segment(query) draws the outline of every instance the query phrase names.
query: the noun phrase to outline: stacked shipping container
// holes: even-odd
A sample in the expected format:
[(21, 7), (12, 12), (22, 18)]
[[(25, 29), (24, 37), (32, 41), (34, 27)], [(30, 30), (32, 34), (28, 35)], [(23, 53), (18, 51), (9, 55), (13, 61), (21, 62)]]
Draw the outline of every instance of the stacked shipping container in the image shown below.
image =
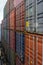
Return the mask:
[[(3, 35), (6, 35), (4, 36), (5, 38), (4, 39), (6, 40), (4, 42), (5, 43), (4, 48), (6, 49), (7, 59), (9, 60), (10, 63), (11, 63), (11, 65), (13, 64), (14, 65), (15, 63), (14, 61), (15, 60), (15, 56), (13, 60), (13, 56), (15, 55), (15, 26), (16, 26), (16, 22), (15, 21), (16, 20), (16, 16), (15, 15), (16, 15), (16, 10), (14, 6), (14, 0), (7, 0), (5, 7), (4, 7), (4, 19), (6, 19), (6, 22), (5, 21), (3, 22), (4, 24), (3, 25), (7, 26), (4, 28), (4, 34)], [(5, 46), (5, 45), (7, 45)], [(5, 23), (4, 22), (5, 22)], [(6, 24), (5, 23), (6, 23)], [(6, 46), (7, 46), (7, 47)], [(6, 48), (5, 47), (6, 47)], [(11, 59), (11, 60), (10, 59)], [(12, 62), (11, 62), (12, 61)]]
[[(17, 0), (19, 1), (15, 0), (16, 12), (16, 65), (18, 64), (19, 65), (23, 65), (24, 63), (24, 34), (23, 31), (24, 33), (24, 29), (25, 23), (24, 25), (25, 15), (25, 9), (24, 0)], [(16, 5), (16, 3), (17, 3), (17, 4)], [(19, 51), (18, 52), (18, 50), (19, 50)]]
[[(43, 65), (43, 52), (42, 52), (43, 50), (42, 50), (43, 48), (42, 48), (43, 47), (43, 44), (42, 43), (43, 43), (43, 35), (39, 35), (43, 33), (43, 29), (42, 28), (43, 28), (43, 25), (42, 24), (43, 24), (42, 20), (43, 16), (42, 15), (43, 15), (42, 11), (43, 12), (42, 4), (43, 5), (43, 1), (42, 0), (25, 0), (25, 9), (27, 10), (25, 11), (25, 21), (27, 22), (25, 23), (25, 28), (27, 32), (31, 32), (31, 33), (27, 33), (25, 34), (25, 65)], [(37, 34), (32, 34), (33, 33), (36, 32)], [(42, 8), (42, 9), (41, 8)]]
[[(14, 5), (16, 8), (16, 50), (17, 56), (15, 57), (19, 59), (18, 60), (19, 62), (18, 62), (17, 61), (16, 59), (16, 64), (18, 63), (18, 65), (19, 63), (20, 62), (21, 65), (22, 65), (22, 63), (24, 60), (24, 36), (23, 32), (19, 32), (22, 31), (24, 31), (24, 10), (25, 12), (24, 4), (24, 0), (14, 0)], [(19, 38), (19, 39), (18, 40), (18, 38)], [(22, 40), (22, 38), (23, 38), (23, 39)], [(22, 43), (22, 41), (23, 41), (23, 42)], [(19, 51), (18, 52), (18, 50), (19, 50)]]
[[(2, 23), (2, 37), (3, 37), (5, 41), (2, 42), (8, 42), (3, 44), (4, 45), (5, 49), (7, 48), (6, 52), (7, 51), (8, 58), (10, 61), (11, 65), (13, 64), (14, 65), (15, 64), (14, 60), (15, 62), (15, 52), (16, 54), (16, 65), (43, 65), (43, 51), (42, 53), (43, 49), (43, 43), (42, 45), (43, 41), (43, 35), (39, 35), (42, 34), (43, 32), (43, 28), (42, 30), (43, 26), (42, 23), (43, 25), (43, 10), (42, 5), (43, 7), (43, 1), (41, 0), (24, 0), (26, 1), (22, 0), (8, 0), (5, 6), (4, 11), (4, 19)], [(36, 33), (40, 33), (40, 34), (36, 34)], [(7, 6), (8, 9), (6, 9)], [(6, 46), (7, 44), (7, 47), (5, 47)], [(25, 31), (27, 32), (24, 32)]]

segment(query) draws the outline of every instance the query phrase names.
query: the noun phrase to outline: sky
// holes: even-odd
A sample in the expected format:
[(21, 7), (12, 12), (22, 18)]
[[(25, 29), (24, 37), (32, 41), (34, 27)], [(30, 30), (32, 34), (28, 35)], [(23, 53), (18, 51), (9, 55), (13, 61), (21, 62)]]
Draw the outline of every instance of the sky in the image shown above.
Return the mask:
[(0, 0), (0, 23), (1, 25), (1, 21), (3, 20), (3, 11), (5, 4), (7, 0)]

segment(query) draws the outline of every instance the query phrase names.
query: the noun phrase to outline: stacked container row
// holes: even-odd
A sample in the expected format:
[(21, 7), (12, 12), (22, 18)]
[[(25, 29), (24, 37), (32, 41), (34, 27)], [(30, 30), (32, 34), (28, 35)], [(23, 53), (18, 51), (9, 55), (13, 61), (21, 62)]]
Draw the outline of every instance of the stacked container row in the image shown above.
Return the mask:
[[(5, 7), (4, 7), (4, 19), (6, 19), (6, 24), (3, 21), (4, 25), (6, 25), (6, 27), (4, 28), (4, 34), (6, 35), (4, 37), (6, 37), (4, 38), (5, 39), (5, 42), (4, 43), (6, 44), (6, 46), (4, 46), (5, 50), (6, 50), (6, 55), (7, 55), (7, 58), (10, 63), (10, 65), (12, 65), (12, 64), (14, 65), (15, 64), (15, 31), (16, 29), (15, 29), (15, 26), (16, 26), (16, 21), (15, 20), (16, 20), (16, 16), (15, 15), (16, 15), (16, 10), (14, 6), (14, 0), (7, 0)], [(7, 46), (7, 47), (6, 46)], [(6, 47), (6, 48), (5, 47)], [(14, 57), (13, 57), (14, 56)]]
[[(43, 35), (37, 34), (34, 33), (43, 33), (43, 10), (42, 5), (43, 7), (43, 1), (41, 0), (24, 0), (26, 1), (22, 0), (7, 0), (7, 2), (4, 9), (4, 19), (2, 23), (2, 38), (5, 40), (3, 42), (5, 43), (3, 44), (5, 48), (7, 55), (8, 60), (9, 58), (10, 64), (11, 65), (15, 65), (15, 58), (16, 60), (16, 65), (43, 65), (43, 51), (42, 53), (43, 49)], [(16, 54), (16, 59), (15, 56), (15, 52)], [(30, 32), (32, 33), (29, 33)]]

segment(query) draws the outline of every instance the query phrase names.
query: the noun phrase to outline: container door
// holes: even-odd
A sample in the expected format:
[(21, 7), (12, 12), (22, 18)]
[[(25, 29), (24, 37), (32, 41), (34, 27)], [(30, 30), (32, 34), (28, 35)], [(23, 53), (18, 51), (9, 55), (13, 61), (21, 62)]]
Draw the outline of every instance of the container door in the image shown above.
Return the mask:
[(42, 34), (43, 32), (43, 0), (36, 0), (36, 32)]

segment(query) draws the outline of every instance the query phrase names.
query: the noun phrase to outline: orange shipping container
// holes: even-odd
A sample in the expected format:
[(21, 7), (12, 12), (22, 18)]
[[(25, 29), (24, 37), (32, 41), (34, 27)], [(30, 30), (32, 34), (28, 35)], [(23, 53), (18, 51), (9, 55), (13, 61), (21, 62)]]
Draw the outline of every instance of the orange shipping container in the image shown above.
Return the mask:
[(42, 36), (40, 35), (36, 35), (36, 65), (43, 65), (43, 34)]
[(32, 34), (26, 33), (25, 36), (25, 65), (29, 65), (27, 64), (32, 65), (43, 65), (43, 35), (37, 34)]
[(16, 23), (16, 18), (15, 14), (16, 16), (16, 11), (14, 7), (14, 11), (13, 9), (10, 13), (10, 29), (16, 30), (15, 29), (16, 25), (15, 27)]
[(33, 34), (26, 33), (25, 36), (25, 65), (35, 65), (36, 61), (35, 62), (36, 55), (35, 53), (36, 49), (35, 51), (36, 46), (35, 48), (36, 45), (35, 40), (35, 35)]

